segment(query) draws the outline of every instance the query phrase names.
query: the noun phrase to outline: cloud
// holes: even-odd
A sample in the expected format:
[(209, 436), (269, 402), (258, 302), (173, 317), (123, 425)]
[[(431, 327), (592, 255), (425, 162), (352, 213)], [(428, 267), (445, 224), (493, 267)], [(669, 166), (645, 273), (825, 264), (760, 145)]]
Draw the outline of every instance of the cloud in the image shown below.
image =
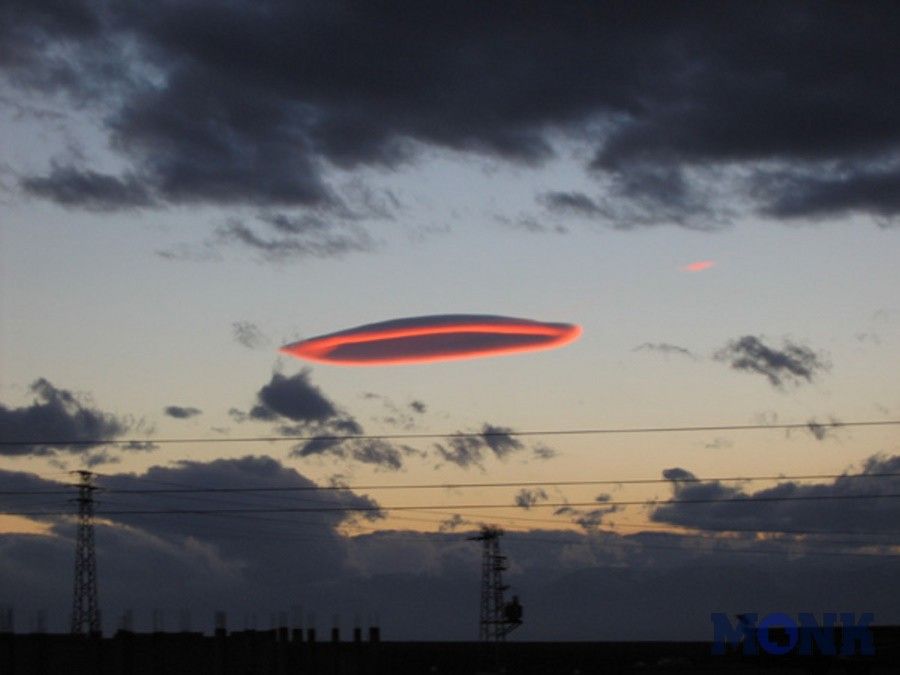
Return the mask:
[(451, 532), (463, 526), (471, 524), (471, 521), (467, 520), (457, 513), (452, 515), (451, 517), (440, 522), (438, 529), (439, 532)]
[[(687, 527), (718, 531), (733, 529), (766, 532), (805, 530), (822, 533), (863, 531), (896, 532), (895, 524), (900, 513), (900, 506), (895, 499), (854, 499), (818, 500), (822, 496), (887, 495), (900, 493), (900, 478), (874, 475), (900, 473), (900, 456), (887, 457), (875, 455), (865, 461), (860, 471), (862, 478), (839, 477), (828, 482), (810, 484), (784, 480), (773, 487), (751, 492), (741, 487), (714, 481), (691, 482), (696, 476), (681, 468), (667, 469), (662, 476), (672, 482), (673, 497), (670, 501), (655, 508), (650, 515), (652, 520)], [(689, 503), (693, 500), (724, 500), (742, 499), (746, 501), (735, 502)], [(777, 501), (785, 497), (802, 499), (793, 501)]]
[(184, 407), (182, 406), (173, 405), (165, 407), (164, 412), (167, 416), (179, 419), (187, 419), (202, 414), (202, 410), (194, 407)]
[(485, 452), (489, 451), (498, 459), (504, 459), (510, 454), (525, 449), (525, 445), (514, 436), (515, 432), (510, 428), (484, 423), (477, 434), (468, 434), (450, 438), (444, 443), (434, 443), (434, 451), (439, 459), (463, 468), (475, 466), (483, 469), (483, 463), (485, 456)]
[(0, 403), (0, 437), (7, 441), (24, 441), (20, 444), (0, 446), (0, 454), (49, 456), (61, 452), (76, 454), (83, 453), (128, 431), (131, 425), (128, 420), (95, 408), (68, 390), (57, 388), (44, 378), (40, 378), (31, 383), (30, 390), (34, 398), (31, 405), (14, 409)]
[(416, 415), (421, 415), (427, 410), (427, 406), (421, 401), (414, 401), (406, 406), (401, 407), (396, 404), (387, 396), (369, 392), (362, 396), (366, 399), (371, 400), (379, 400), (385, 412), (378, 419), (383, 424), (408, 430), (416, 429), (417, 421)]
[(338, 231), (338, 225), (318, 228), (287, 230), (279, 220), (263, 220), (264, 232), (254, 229), (242, 221), (231, 219), (223, 226), (217, 229), (218, 242), (235, 243), (261, 254), (264, 259), (271, 261), (282, 261), (294, 258), (312, 257), (319, 258), (328, 258), (339, 257), (347, 253), (371, 250), (376, 244), (363, 229), (340, 226), (344, 231)]
[(486, 423), (482, 426), (481, 437), (485, 445), (493, 452), (495, 456), (502, 459), (510, 453), (523, 449), (524, 447), (523, 443), (510, 434), (515, 433), (512, 428), (497, 426)]
[(900, 164), (895, 160), (886, 166), (868, 162), (851, 160), (836, 170), (829, 171), (818, 168), (814, 171), (797, 169), (773, 174), (760, 174), (756, 180), (756, 190), (773, 195), (762, 209), (765, 214), (780, 218), (814, 218), (820, 216), (838, 216), (855, 212), (866, 212), (882, 218), (879, 222), (884, 226), (897, 225), (897, 217), (900, 212)]
[(378, 439), (343, 439), (332, 436), (314, 438), (299, 445), (292, 449), (290, 456), (303, 458), (314, 456), (329, 456), (335, 458), (369, 464), (388, 471), (399, 471), (403, 466), (403, 458), (404, 452), (388, 442)]
[(547, 460), (558, 456), (558, 451), (548, 446), (541, 444), (537, 444), (532, 449), (532, 454), (536, 459)]
[(373, 465), (385, 470), (396, 471), (402, 468), (405, 449), (378, 439), (344, 437), (362, 435), (365, 429), (355, 418), (342, 410), (310, 381), (310, 370), (304, 370), (290, 377), (274, 372), (269, 382), (258, 391), (256, 404), (247, 413), (233, 408), (228, 413), (237, 423), (249, 420), (277, 423), (276, 431), (285, 436), (293, 436), (311, 434), (315, 437), (297, 445), (290, 451), (289, 456), (303, 458), (321, 456)]
[(830, 368), (830, 364), (821, 356), (808, 347), (785, 340), (783, 349), (778, 349), (767, 346), (760, 338), (748, 335), (732, 341), (713, 356), (716, 360), (728, 363), (733, 369), (757, 373), (765, 376), (774, 387), (781, 388), (788, 383), (798, 385), (804, 382), (811, 382), (817, 374)]
[(373, 366), (424, 363), (502, 355), (561, 347), (577, 339), (581, 333), (580, 326), (491, 315), (444, 314), (396, 319), (356, 327), (299, 341), (282, 347), (281, 352), (299, 358), (315, 362), (348, 366)]
[[(608, 505), (587, 509), (568, 506), (563, 506), (555, 509), (554, 515), (562, 515), (570, 517), (571, 521), (582, 527), (585, 531), (592, 532), (597, 530), (606, 516), (619, 511), (621, 507), (614, 505)], [(603, 493), (596, 497), (594, 501), (600, 504), (610, 501), (611, 497), (609, 494)]]
[[(545, 7), (523, 12), (494, 12), (489, 7), (423, 9), (412, 2), (394, 13), (363, 2), (344, 7), (283, 3), (261, 13), (252, 1), (233, 2), (224, 7), (196, 7), (187, 17), (175, 2), (153, 7), (112, 7), (85, 1), (51, 9), (16, 2), (0, 28), (0, 61), (13, 91), (67, 92), (72, 101), (104, 111), (101, 129), (125, 166), (119, 177), (87, 167), (72, 175), (26, 176), (22, 184), (41, 196), (92, 208), (177, 204), (249, 205), (258, 208), (340, 209), (339, 199), (325, 177), (328, 169), (393, 168), (416, 159), (427, 147), (485, 156), (530, 166), (554, 158), (552, 138), (563, 137), (595, 150), (590, 165), (612, 202), (602, 205), (573, 190), (556, 192), (553, 202), (589, 212), (606, 210), (632, 224), (666, 221), (693, 228), (708, 210), (706, 190), (723, 173), (758, 175), (742, 190), (760, 209), (779, 217), (844, 213), (897, 214), (895, 156), (900, 140), (895, 120), (900, 110), (889, 84), (900, 49), (892, 42), (898, 19), (889, 3), (872, 6), (854, 31), (847, 31), (847, 10), (841, 4), (813, 7), (773, 4), (760, 10), (737, 5), (713, 13), (674, 7), (638, 21), (628, 5)], [(832, 64), (853, 61), (856, 67), (836, 75)], [(84, 183), (89, 189), (61, 189), (67, 182)], [(559, 73), (578, 73), (578, 87)], [(253, 245), (274, 245), (265, 237)]]
[(830, 436), (833, 436), (836, 430), (840, 425), (840, 421), (833, 417), (830, 417), (828, 423), (820, 423), (815, 418), (811, 419), (807, 422), (807, 429), (812, 434), (815, 439), (820, 441), (824, 440)]
[(515, 504), (520, 507), (525, 509), (529, 509), (540, 501), (546, 501), (548, 497), (547, 493), (541, 488), (521, 488), (515, 497)]
[(544, 204), (546, 208), (552, 212), (562, 214), (572, 214), (587, 217), (596, 217), (604, 214), (603, 210), (588, 196), (580, 192), (555, 192), (551, 191), (538, 196), (538, 201)]
[(282, 416), (294, 422), (307, 423), (322, 423), (330, 420), (338, 415), (338, 411), (333, 402), (328, 399), (319, 388), (311, 383), (309, 370), (305, 369), (292, 376), (285, 376), (279, 373), (273, 373), (270, 381), (257, 392), (257, 404), (252, 407), (248, 414), (251, 419), (262, 421), (273, 421)]
[(444, 444), (435, 444), (434, 448), (440, 458), (449, 463), (454, 464), (462, 468), (468, 468), (473, 465), (482, 468), (481, 463), (483, 459), (484, 442), (480, 438), (473, 436), (464, 436), (466, 437), (451, 438)]
[(711, 260), (701, 260), (703, 261), (698, 261), (687, 264), (678, 269), (682, 271), (692, 273), (703, 271), (713, 267), (717, 264)]
[(149, 441), (142, 441), (132, 440), (130, 441), (117, 443), (116, 447), (122, 451), (141, 452), (150, 452), (159, 449), (159, 444)]
[(268, 338), (262, 333), (256, 324), (248, 321), (238, 321), (232, 323), (232, 334), (235, 341), (249, 349), (255, 349), (261, 347), (269, 342)]
[(153, 201), (140, 179), (132, 175), (118, 177), (99, 173), (89, 170), (80, 170), (74, 167), (55, 165), (47, 176), (35, 176), (24, 178), (19, 184), (26, 193), (46, 199), (67, 207), (76, 207), (94, 211), (110, 211), (132, 209), (151, 206)]
[[(107, 473), (97, 479), (98, 486), (118, 494), (97, 501), (98, 523), (95, 534), (98, 562), (103, 574), (101, 597), (105, 617), (114, 617), (125, 607), (189, 607), (208, 621), (214, 609), (258, 610), (260, 606), (282, 607), (288, 596), (309, 602), (304, 586), (324, 583), (344, 574), (347, 541), (336, 529), (352, 520), (377, 521), (383, 516), (376, 508), (359, 515), (338, 509), (378, 507), (376, 501), (348, 490), (229, 494), (227, 498), (207, 494), (131, 492), (145, 489), (163, 490), (179, 487), (223, 488), (244, 487), (308, 489), (317, 485), (312, 480), (268, 457), (246, 457), (208, 461), (180, 461), (171, 466), (156, 466), (139, 473)], [(30, 544), (0, 534), (0, 570), (10, 584), (14, 578), (38, 595), (16, 597), (20, 607), (40, 598), (52, 608), (72, 593), (58, 588), (70, 571), (74, 531), (71, 522), (52, 515), (38, 518), (52, 525), (51, 537), (29, 537)], [(65, 482), (46, 481), (29, 474), (0, 471), (0, 484), (6, 489), (53, 491), (65, 489)], [(34, 510), (19, 498), (0, 496), (0, 510)], [(275, 509), (266, 513), (187, 513), (182, 511), (220, 509)], [(55, 497), (59, 505), (52, 509), (73, 512), (64, 493)], [(294, 512), (290, 509), (337, 509), (332, 511)], [(164, 511), (131, 515), (112, 511)], [(148, 570), (153, 570), (154, 584), (145, 584)], [(109, 631), (116, 622), (111, 618), (104, 622)]]
[(666, 356), (673, 355), (685, 356), (692, 359), (698, 358), (688, 349), (680, 346), (668, 343), (654, 343), (646, 342), (634, 348), (632, 351), (647, 351), (660, 353)]
[[(340, 531), (350, 525), (348, 511), (290, 512), (294, 508), (377, 506), (372, 500), (347, 490), (225, 494), (116, 494), (126, 510), (170, 510), (256, 508), (285, 509), (281, 513), (107, 515), (96, 526), (96, 548), (101, 575), (101, 602), (108, 634), (125, 608), (135, 608), (136, 629), (149, 631), (152, 606), (172, 617), (181, 608), (191, 608), (195, 629), (211, 631), (214, 610), (228, 611), (230, 629), (240, 629), (245, 613), (275, 610), (302, 603), (303, 614), (321, 617), (378, 614), (383, 636), (396, 640), (471, 640), (477, 629), (477, 598), (471, 591), (480, 571), (481, 545), (466, 539), (464, 518), (448, 517), (446, 533), (386, 530), (346, 537)], [(521, 532), (508, 530), (500, 542), (510, 564), (504, 579), (521, 598), (531, 618), (522, 628), (522, 640), (708, 640), (710, 606), (734, 613), (750, 607), (775, 607), (791, 613), (852, 606), (861, 602), (886, 624), (899, 621), (895, 558), (873, 555), (871, 537), (844, 544), (811, 541), (686, 535), (655, 531), (626, 535), (598, 531), (578, 532), (541, 529)], [(22, 617), (39, 608), (48, 608), (51, 632), (65, 631), (70, 606), (74, 524), (56, 517), (43, 517), (52, 528), (50, 536), (0, 534), (0, 570), (6, 592), (3, 600)], [(245, 457), (207, 462), (188, 461), (145, 471), (105, 475), (97, 481), (109, 490), (162, 489), (171, 486), (310, 488), (315, 482), (269, 457)], [(0, 470), (0, 490), (62, 490), (67, 481), (48, 481), (31, 474)], [(24, 510), (21, 498), (0, 494), (0, 510)], [(67, 494), (59, 494), (59, 509), (72, 512)], [(146, 584), (147, 569), (153, 570), (153, 584)], [(97, 510), (110, 511), (114, 505), (100, 503)], [(818, 551), (849, 555), (815, 556)]]
[(87, 468), (93, 468), (97, 466), (108, 464), (118, 464), (122, 460), (119, 456), (110, 454), (109, 450), (92, 450), (81, 455), (81, 465)]

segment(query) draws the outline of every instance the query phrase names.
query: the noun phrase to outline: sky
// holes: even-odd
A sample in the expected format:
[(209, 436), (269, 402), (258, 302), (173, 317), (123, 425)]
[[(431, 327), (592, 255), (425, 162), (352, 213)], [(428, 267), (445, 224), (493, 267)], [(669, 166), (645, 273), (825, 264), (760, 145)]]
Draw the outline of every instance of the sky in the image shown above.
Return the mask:
[[(899, 623), (896, 584), (886, 583), (900, 568), (896, 498), (900, 468), (898, 426), (853, 424), (900, 420), (900, 130), (893, 78), (900, 14), (895, 4), (529, 3), (232, 2), (224, 6), (168, 1), (145, 7), (93, 1), (11, 1), (0, 14), (0, 491), (58, 491), (53, 495), (1, 495), (0, 522), (0, 606), (15, 606), (22, 628), (43, 608), (60, 630), (69, 611), (74, 530), (64, 489), (78, 468), (98, 472), (98, 509), (270, 508), (263, 514), (108, 514), (97, 527), (100, 595), (107, 632), (123, 610), (176, 612), (188, 606), (204, 628), (216, 609), (229, 609), (234, 626), (297, 605), (307, 623), (377, 617), (386, 639), (473, 639), (477, 634), (479, 548), (465, 538), (486, 522), (504, 527), (511, 583), (526, 607), (521, 639), (706, 639), (711, 611), (874, 611), (878, 623)], [(278, 352), (285, 344), (366, 324), (411, 317), (455, 314), (500, 316), (582, 326), (581, 339), (555, 350), (450, 362), (361, 368), (304, 362)], [(172, 495), (123, 492), (175, 485), (198, 488), (350, 486), (342, 491)], [(575, 430), (668, 429), (703, 426), (706, 431), (570, 434)], [(500, 483), (507, 486), (411, 489), (416, 484)], [(369, 511), (284, 512), (300, 504)], [(137, 582), (152, 571), (162, 582), (152, 590)]]

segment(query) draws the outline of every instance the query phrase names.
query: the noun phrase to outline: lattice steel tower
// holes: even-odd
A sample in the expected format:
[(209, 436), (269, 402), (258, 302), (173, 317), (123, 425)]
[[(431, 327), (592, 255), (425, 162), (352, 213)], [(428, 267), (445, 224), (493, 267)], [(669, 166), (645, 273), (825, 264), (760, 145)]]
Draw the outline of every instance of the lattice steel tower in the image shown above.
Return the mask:
[(72, 472), (79, 475), (80, 481), (73, 486), (78, 488), (77, 502), (79, 507), (77, 527), (71, 633), (76, 634), (101, 635), (97, 585), (97, 571), (94, 540), (94, 507), (93, 492), (98, 488), (93, 485), (93, 473), (84, 470)]
[(510, 588), (502, 582), (502, 572), (506, 570), (506, 557), (500, 554), (499, 538), (504, 532), (499, 528), (483, 526), (480, 535), (468, 539), (483, 542), (480, 621), (480, 640), (487, 642), (503, 642), (508, 633), (521, 625), (522, 608), (515, 596), (510, 603), (504, 603), (504, 591)]

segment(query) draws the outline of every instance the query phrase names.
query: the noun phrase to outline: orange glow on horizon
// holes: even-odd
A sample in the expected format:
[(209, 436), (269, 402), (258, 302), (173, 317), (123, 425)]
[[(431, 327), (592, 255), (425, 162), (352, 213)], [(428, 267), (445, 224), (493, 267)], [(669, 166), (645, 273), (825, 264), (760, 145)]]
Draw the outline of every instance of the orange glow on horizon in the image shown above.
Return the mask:
[[(510, 320), (510, 322), (472, 321), (447, 325), (430, 324), (379, 329), (375, 326), (313, 338), (281, 347), (280, 352), (318, 363), (351, 366), (398, 365), (478, 358), (557, 348), (576, 340), (583, 333), (580, 326), (568, 324), (555, 324)], [(404, 352), (400, 340), (415, 341), (418, 337), (419, 346), (427, 345), (430, 338), (438, 338), (442, 335), (477, 341), (479, 336), (485, 336), (485, 345), (461, 346), (443, 345), (436, 339), (427, 353)], [(395, 347), (399, 353), (390, 355), (362, 355), (354, 357), (342, 356), (334, 352), (349, 345), (367, 345)], [(536, 338), (525, 343), (512, 343), (513, 338)], [(500, 344), (486, 344), (489, 339), (499, 337)], [(509, 336), (512, 341), (507, 344), (502, 344), (502, 336)]]

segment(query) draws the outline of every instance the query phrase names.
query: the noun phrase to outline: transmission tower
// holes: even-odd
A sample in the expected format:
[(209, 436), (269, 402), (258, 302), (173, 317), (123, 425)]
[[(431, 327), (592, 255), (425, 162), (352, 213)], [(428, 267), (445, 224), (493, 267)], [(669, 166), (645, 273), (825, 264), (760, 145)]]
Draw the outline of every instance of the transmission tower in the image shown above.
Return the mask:
[(75, 557), (74, 586), (71, 633), (99, 636), (101, 632), (97, 585), (97, 571), (94, 541), (94, 507), (93, 492), (98, 489), (93, 484), (93, 473), (85, 470), (72, 472), (79, 474), (80, 481), (73, 486), (78, 488), (78, 516)]
[(500, 554), (499, 538), (504, 532), (499, 528), (483, 526), (480, 535), (468, 539), (475, 541), (481, 541), (483, 545), (480, 618), (480, 640), (484, 642), (505, 642), (506, 635), (522, 624), (522, 608), (515, 596), (510, 604), (504, 602), (504, 591), (510, 588), (502, 582), (502, 572), (506, 570), (506, 557)]

